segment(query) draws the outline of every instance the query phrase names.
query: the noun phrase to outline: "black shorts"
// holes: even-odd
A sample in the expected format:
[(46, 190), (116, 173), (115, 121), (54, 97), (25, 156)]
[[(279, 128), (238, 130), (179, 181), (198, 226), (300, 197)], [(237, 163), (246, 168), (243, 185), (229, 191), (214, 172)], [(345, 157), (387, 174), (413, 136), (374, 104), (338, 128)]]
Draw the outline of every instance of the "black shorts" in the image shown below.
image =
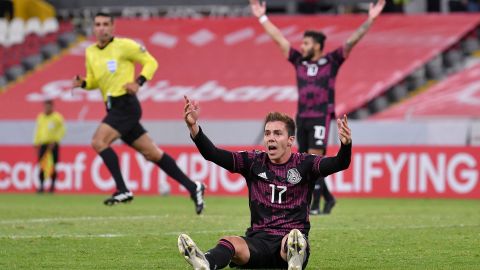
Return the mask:
[(110, 108), (108, 108), (108, 100), (107, 103), (107, 114), (102, 121), (103, 123), (107, 124), (116, 130), (121, 134), (121, 138), (126, 144), (131, 145), (137, 139), (145, 133), (147, 132), (140, 123), (140, 119), (142, 115), (142, 110), (139, 102), (136, 96), (134, 95), (125, 94), (125, 95), (110, 98)]
[[(233, 268), (244, 269), (284, 269), (288, 268), (288, 263), (282, 259), (280, 253), (282, 246), (282, 240), (284, 236), (273, 235), (262, 232), (257, 232), (247, 231), (246, 236), (241, 236), (246, 242), (249, 248), (250, 254), (250, 258), (247, 264), (239, 266), (232, 262), (229, 266)], [(307, 244), (306, 260), (303, 265), (303, 269), (307, 265), (310, 252), (309, 251), (309, 244)]]
[(330, 124), (331, 118), (330, 113), (327, 117), (311, 118), (305, 118), (297, 117), (296, 121), (297, 129), (297, 138), (299, 149), (297, 150), (301, 153), (306, 153), (310, 149), (321, 149), (326, 150), (328, 143)]

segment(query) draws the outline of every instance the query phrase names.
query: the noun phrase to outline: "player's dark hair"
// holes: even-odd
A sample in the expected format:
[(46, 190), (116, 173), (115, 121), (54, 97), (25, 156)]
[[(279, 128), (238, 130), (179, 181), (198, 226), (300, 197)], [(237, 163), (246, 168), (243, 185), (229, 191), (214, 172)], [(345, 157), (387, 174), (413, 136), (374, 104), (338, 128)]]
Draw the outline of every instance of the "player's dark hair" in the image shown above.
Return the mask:
[(112, 25), (114, 21), (114, 16), (107, 12), (98, 12), (96, 13), (94, 18), (99, 17), (109, 17), (111, 21)]
[(53, 105), (53, 99), (46, 99), (45, 101), (44, 99), (44, 104), (47, 105)]
[(306, 31), (305, 31), (303, 36), (306, 37), (311, 37), (316, 43), (320, 44), (320, 49), (323, 50), (326, 38), (325, 34), (324, 34), (321, 32), (314, 31), (310, 30)]
[(295, 136), (295, 129), (296, 129), (294, 120), (289, 116), (286, 114), (278, 112), (272, 112), (268, 113), (265, 119), (264, 126), (269, 122), (279, 121), (285, 123), (287, 130), (289, 136)]

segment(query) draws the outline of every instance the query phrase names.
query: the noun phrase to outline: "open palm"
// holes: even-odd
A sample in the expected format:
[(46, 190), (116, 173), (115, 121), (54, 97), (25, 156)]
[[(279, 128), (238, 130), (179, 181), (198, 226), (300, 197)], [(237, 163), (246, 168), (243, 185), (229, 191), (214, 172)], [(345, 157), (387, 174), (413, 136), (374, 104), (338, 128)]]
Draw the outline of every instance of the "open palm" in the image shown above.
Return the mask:
[(258, 0), (250, 0), (250, 5), (253, 15), (257, 17), (258, 18), (265, 14), (266, 12), (266, 3), (265, 1), (260, 4)]
[(385, 0), (378, 0), (376, 4), (370, 3), (369, 10), (369, 18), (374, 19), (376, 19), (382, 11), (385, 5)]
[(194, 125), (197, 122), (198, 118), (198, 113), (199, 107), (198, 102), (192, 101), (189, 100), (187, 96), (184, 96), (185, 101), (184, 112), (184, 119), (187, 125), (190, 126)]
[(348, 125), (348, 120), (346, 115), (344, 115), (343, 118), (339, 119), (337, 119), (337, 124), (339, 135), (339, 137), (341, 141), (344, 145), (350, 144), (352, 141), (351, 134), (351, 130), (349, 126)]

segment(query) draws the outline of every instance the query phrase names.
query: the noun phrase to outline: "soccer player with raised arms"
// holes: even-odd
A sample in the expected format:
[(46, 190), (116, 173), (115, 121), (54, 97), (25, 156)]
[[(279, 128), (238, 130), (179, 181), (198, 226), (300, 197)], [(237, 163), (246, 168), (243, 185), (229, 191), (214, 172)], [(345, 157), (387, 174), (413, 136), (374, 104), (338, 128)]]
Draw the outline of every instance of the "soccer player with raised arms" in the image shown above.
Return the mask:
[[(296, 121), (299, 152), (307, 152), (311, 154), (322, 155), (326, 154), (331, 117), (335, 118), (335, 81), (339, 69), (354, 47), (367, 32), (385, 6), (385, 0), (380, 0), (375, 4), (370, 3), (368, 18), (350, 37), (342, 46), (333, 51), (325, 53), (324, 48), (326, 37), (323, 33), (315, 31), (305, 31), (300, 51), (294, 49), (278, 28), (269, 20), (266, 14), (266, 2), (260, 4), (258, 0), (250, 0), (251, 11), (259, 20), (265, 31), (275, 42), (281, 50), (283, 54), (294, 67), (296, 72), (298, 92), (298, 105)], [(323, 213), (329, 214), (336, 202), (325, 183), (324, 177), (320, 176), (316, 183), (310, 214), (320, 214), (320, 195), (324, 195), (325, 201)]]
[(309, 252), (308, 236), (310, 228), (309, 215), (311, 196), (317, 178), (326, 176), (348, 168), (351, 158), (351, 133), (346, 116), (337, 120), (341, 146), (336, 156), (332, 157), (319, 156), (305, 153), (293, 153), (292, 148), (295, 138), (295, 121), (287, 115), (277, 112), (269, 113), (265, 118), (263, 142), (265, 151), (248, 151), (232, 152), (218, 148), (211, 142), (198, 124), (199, 114), (199, 104), (185, 97), (184, 117), (192, 139), (204, 158), (232, 172), (241, 174), (246, 180), (249, 193), (249, 203), (251, 218), (251, 226), (247, 230), (245, 236), (224, 236), (219, 240), (217, 245), (204, 254), (187, 234), (181, 234), (178, 238), (178, 248), (186, 260), (196, 269), (222, 269), (228, 265), (243, 268), (274, 268), (303, 269), (308, 262)]

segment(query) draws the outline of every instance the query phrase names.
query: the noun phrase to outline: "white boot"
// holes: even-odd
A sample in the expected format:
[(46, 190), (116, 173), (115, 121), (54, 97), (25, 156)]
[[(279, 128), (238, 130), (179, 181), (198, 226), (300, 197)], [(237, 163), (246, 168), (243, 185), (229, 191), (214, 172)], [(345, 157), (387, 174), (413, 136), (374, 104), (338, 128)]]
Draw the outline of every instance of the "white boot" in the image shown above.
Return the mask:
[(307, 242), (304, 237), (302, 233), (297, 229), (290, 230), (287, 240), (287, 250), (288, 270), (301, 270), (303, 265), (306, 254)]
[(180, 252), (187, 262), (192, 265), (194, 270), (209, 270), (210, 268), (209, 263), (206, 259), (202, 251), (198, 248), (193, 240), (189, 236), (185, 234), (181, 234), (178, 238), (178, 248)]

